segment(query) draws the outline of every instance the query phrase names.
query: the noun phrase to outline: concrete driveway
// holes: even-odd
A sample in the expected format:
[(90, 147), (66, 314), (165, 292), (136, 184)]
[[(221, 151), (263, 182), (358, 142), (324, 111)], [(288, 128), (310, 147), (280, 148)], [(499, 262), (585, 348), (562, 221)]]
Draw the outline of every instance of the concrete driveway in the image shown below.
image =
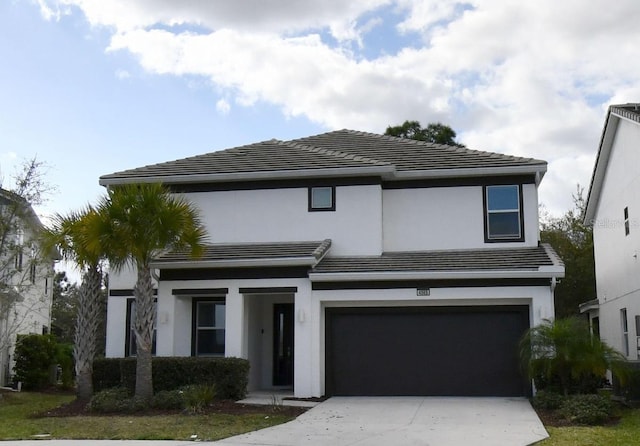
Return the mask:
[(546, 430), (527, 400), (523, 398), (422, 397), (333, 397), (288, 423), (215, 442), (215, 446), (259, 446), (263, 445), (276, 446), (322, 445), (341, 446), (353, 445), (382, 446), (428, 445), (432, 446), (463, 445), (484, 446), (522, 446), (532, 444), (548, 437)]

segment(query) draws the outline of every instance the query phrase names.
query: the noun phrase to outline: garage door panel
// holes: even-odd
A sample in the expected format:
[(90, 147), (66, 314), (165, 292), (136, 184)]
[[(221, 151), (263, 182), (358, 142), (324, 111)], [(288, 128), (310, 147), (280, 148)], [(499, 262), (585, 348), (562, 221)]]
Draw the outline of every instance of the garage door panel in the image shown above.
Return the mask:
[(326, 370), (328, 394), (341, 395), (430, 395), (509, 396), (526, 394), (527, 388), (518, 368), (517, 342), (528, 326), (528, 306), (508, 307), (436, 307), (376, 308), (345, 308), (327, 309)]

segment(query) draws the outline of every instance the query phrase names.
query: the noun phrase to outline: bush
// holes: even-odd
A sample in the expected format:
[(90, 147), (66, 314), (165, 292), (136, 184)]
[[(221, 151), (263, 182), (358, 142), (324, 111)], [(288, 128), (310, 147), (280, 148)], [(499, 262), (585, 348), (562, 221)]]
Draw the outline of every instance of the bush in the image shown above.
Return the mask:
[[(246, 396), (248, 382), (249, 364), (247, 360), (236, 358), (207, 358), (185, 357), (156, 357), (152, 359), (154, 392), (159, 392), (165, 390), (175, 390), (193, 384), (214, 384), (218, 398), (239, 400)], [(108, 358), (94, 360), (94, 390), (99, 391), (109, 387), (122, 386), (133, 392), (135, 385), (135, 358)]]
[(190, 413), (201, 413), (205, 407), (212, 403), (216, 396), (216, 388), (215, 384), (201, 384), (199, 385), (192, 385), (184, 387), (181, 393), (184, 402), (184, 406)]
[(126, 388), (120, 387), (114, 387), (114, 388), (103, 390), (94, 394), (89, 404), (90, 410), (103, 413), (112, 413), (127, 412), (131, 411), (132, 403), (130, 392)]
[(549, 391), (541, 390), (536, 393), (536, 395), (532, 398), (531, 402), (534, 408), (539, 409), (552, 410), (556, 410), (560, 408), (564, 402), (566, 398), (561, 394), (555, 392)]
[(52, 379), (51, 368), (55, 365), (57, 345), (55, 339), (52, 335), (39, 335), (34, 334), (28, 335), (18, 336), (15, 351), (15, 359), (16, 363), (14, 367), (15, 376), (14, 380), (22, 382), (23, 388), (27, 390), (39, 390), (52, 383)]
[(573, 395), (567, 398), (558, 412), (574, 424), (593, 425), (605, 423), (611, 417), (613, 408), (611, 401), (608, 397), (600, 395), (590, 394), (585, 395)]
[(73, 348), (73, 344), (58, 344), (56, 351), (56, 361), (61, 370), (61, 374), (58, 378), (60, 379), (62, 387), (66, 389), (71, 389), (74, 384), (74, 367)]
[(183, 395), (183, 392), (179, 390), (170, 390), (172, 391), (163, 390), (154, 395), (151, 404), (152, 408), (167, 410), (183, 409), (185, 406)]

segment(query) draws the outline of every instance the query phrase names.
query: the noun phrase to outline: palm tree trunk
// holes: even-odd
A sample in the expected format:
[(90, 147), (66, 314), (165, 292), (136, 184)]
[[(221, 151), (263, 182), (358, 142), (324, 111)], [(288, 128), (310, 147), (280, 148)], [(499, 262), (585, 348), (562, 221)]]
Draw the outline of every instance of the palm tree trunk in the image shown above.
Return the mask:
[(97, 265), (91, 265), (84, 274), (79, 293), (79, 298), (77, 310), (76, 327), (74, 338), (74, 354), (77, 385), (77, 399), (82, 400), (89, 400), (93, 393), (92, 377), (93, 363), (97, 348), (97, 338), (101, 312), (103, 307), (102, 297), (100, 292), (101, 282), (101, 274)]
[(136, 336), (137, 353), (136, 368), (136, 374), (135, 397), (141, 401), (150, 402), (153, 395), (152, 368), (152, 356), (153, 334), (155, 322), (155, 307), (153, 297), (153, 286), (151, 278), (151, 271), (148, 265), (138, 265), (137, 272), (137, 280), (134, 291), (136, 306), (136, 316), (134, 324), (134, 329)]

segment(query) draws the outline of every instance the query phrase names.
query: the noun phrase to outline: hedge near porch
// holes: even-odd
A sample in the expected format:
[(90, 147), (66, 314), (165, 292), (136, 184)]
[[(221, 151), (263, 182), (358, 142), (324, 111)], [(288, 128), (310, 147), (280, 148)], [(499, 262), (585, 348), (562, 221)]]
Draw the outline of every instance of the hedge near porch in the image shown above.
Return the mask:
[[(152, 359), (154, 393), (164, 390), (173, 390), (191, 384), (215, 384), (218, 398), (238, 400), (246, 397), (250, 364), (248, 360), (237, 358), (207, 358), (185, 357), (156, 357)], [(113, 387), (124, 387), (133, 392), (135, 385), (136, 358), (104, 358), (94, 360), (93, 378), (94, 392), (98, 392)]]

